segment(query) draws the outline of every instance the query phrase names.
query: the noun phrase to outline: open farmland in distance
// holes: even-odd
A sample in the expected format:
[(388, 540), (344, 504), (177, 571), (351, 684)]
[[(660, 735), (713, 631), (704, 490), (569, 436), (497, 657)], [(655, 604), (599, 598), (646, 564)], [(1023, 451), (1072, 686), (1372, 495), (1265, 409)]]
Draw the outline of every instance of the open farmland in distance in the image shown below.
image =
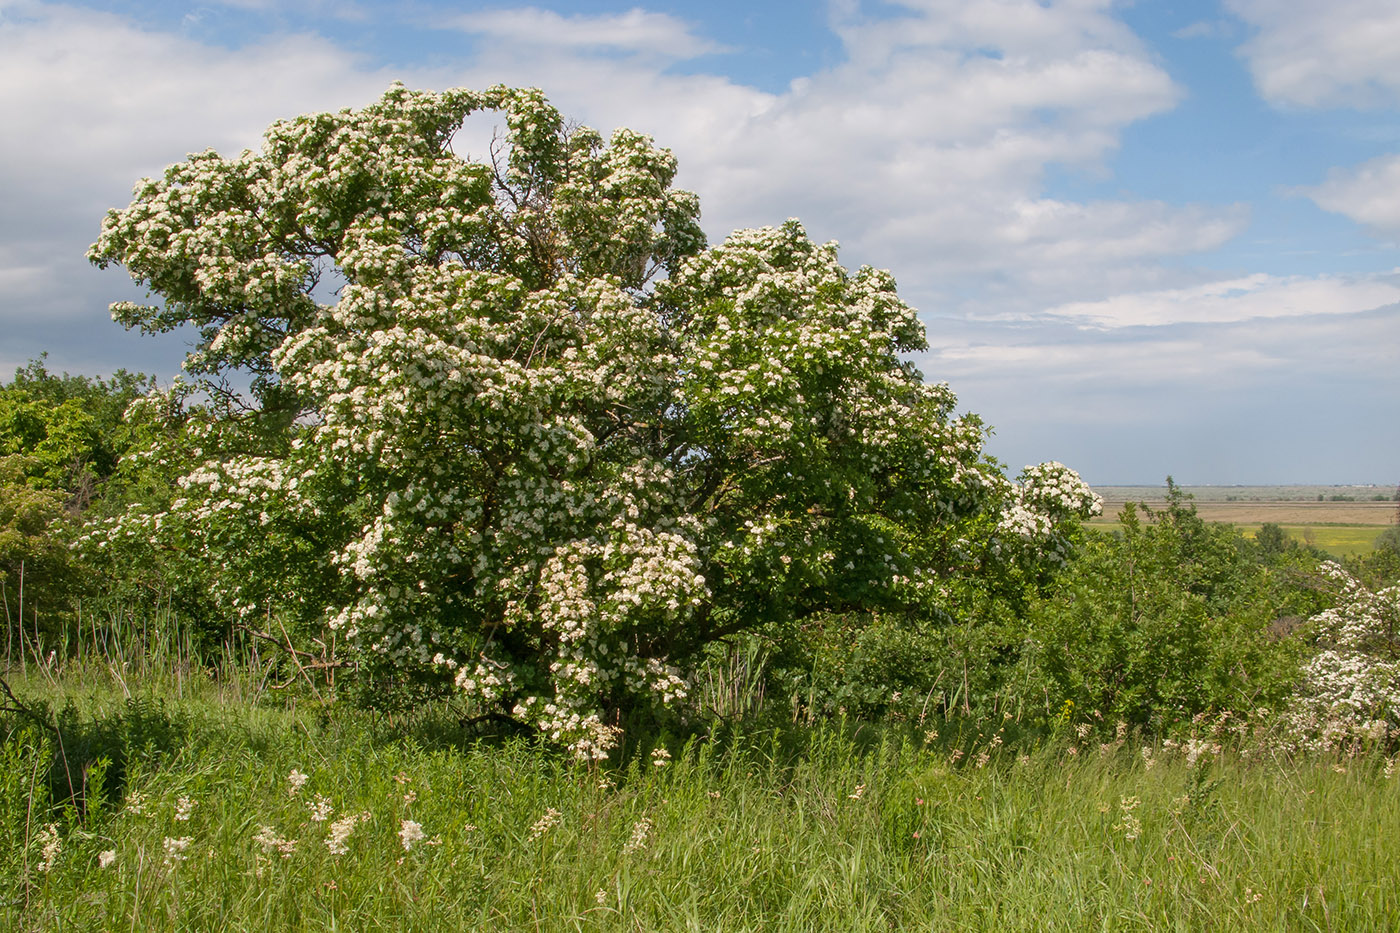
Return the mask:
[[(1251, 537), (1263, 523), (1277, 524), (1294, 539), (1339, 556), (1369, 553), (1383, 528), (1396, 522), (1395, 487), (1375, 485), (1293, 485), (1285, 486), (1183, 486), (1178, 488), (1190, 495), (1202, 520), (1232, 524)], [(1166, 507), (1166, 486), (1095, 486), (1095, 491), (1104, 498), (1103, 513), (1090, 523), (1107, 530), (1119, 528), (1118, 515), (1127, 502), (1144, 503), (1152, 510)]]

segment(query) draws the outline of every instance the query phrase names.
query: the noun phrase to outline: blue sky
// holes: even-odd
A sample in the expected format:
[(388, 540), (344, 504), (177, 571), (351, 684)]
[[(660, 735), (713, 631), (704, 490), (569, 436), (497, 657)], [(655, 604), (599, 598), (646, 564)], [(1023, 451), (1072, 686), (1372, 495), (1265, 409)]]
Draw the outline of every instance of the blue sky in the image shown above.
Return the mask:
[(299, 112), (368, 104), (395, 78), (417, 87), (537, 85), (568, 115), (606, 132), (623, 125), (650, 133), (679, 157), (681, 185), (698, 192), (712, 242), (734, 229), (801, 218), (815, 238), (840, 240), (845, 262), (889, 267), (929, 328), (930, 350), (916, 360), (928, 379), (949, 381), (964, 405), (996, 428), (989, 448), (1011, 467), (1058, 458), (1098, 483), (1290, 483), (1395, 483), (1400, 476), (1400, 53), (1400, 5), (1391, 0), (1224, 0), (1220, 2), (972, 0), (713, 2), (396, 3), (258, 0), (62, 3), (0, 0), (0, 302), (0, 373), (47, 350), (52, 368), (101, 375), (121, 366), (172, 377), (184, 353), (182, 338), (128, 335), (106, 318), (108, 302), (140, 296), (120, 269), (92, 270), (82, 258), (106, 208), (125, 205), (133, 183), (196, 150), (255, 148), (267, 123)]

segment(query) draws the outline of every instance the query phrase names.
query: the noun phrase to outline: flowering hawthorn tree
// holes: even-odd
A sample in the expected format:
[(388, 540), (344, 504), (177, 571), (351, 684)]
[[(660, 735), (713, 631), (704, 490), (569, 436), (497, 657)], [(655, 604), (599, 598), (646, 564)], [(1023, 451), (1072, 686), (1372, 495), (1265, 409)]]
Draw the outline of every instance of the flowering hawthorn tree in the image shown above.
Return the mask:
[[(273, 614), (337, 631), (371, 658), (441, 674), (483, 707), (533, 724), (583, 757), (603, 756), (617, 737), (607, 711), (638, 697), (670, 702), (685, 696), (684, 662), (706, 643), (754, 626), (843, 607), (914, 606), (941, 577), (978, 568), (1054, 558), (1070, 522), (1096, 509), (1098, 500), (1068, 467), (1045, 463), (1012, 484), (982, 452), (984, 430), (975, 416), (956, 417), (948, 386), (926, 384), (902, 355), (925, 347), (922, 327), (886, 271), (843, 269), (834, 244), (813, 244), (798, 223), (737, 233), (706, 249), (694, 195), (670, 188), (676, 161), (641, 134), (570, 128), (535, 90), (414, 92), (397, 85), (371, 107), (273, 124), (260, 151), (226, 159), (208, 151), (138, 184), (131, 206), (108, 214), (91, 259), (120, 265), (165, 300), (159, 305), (114, 304), (117, 321), (152, 331), (194, 324), (200, 337), (186, 364), (214, 401), (188, 412), (183, 495), (164, 511), (130, 515), (113, 534), (165, 536), (212, 566), (214, 596), (245, 620)], [(508, 130), (485, 162), (457, 157), (450, 144), (465, 117), (480, 110), (501, 112)], [(236, 370), (251, 374), (251, 390), (239, 397), (219, 387)], [(317, 300), (334, 280), (334, 301)]]
[(1302, 678), (1287, 718), (1290, 735), (1303, 746), (1326, 751), (1356, 740), (1382, 742), (1400, 730), (1400, 584), (1372, 591), (1335, 562), (1327, 561), (1319, 569), (1337, 588), (1337, 606), (1311, 617), (1319, 639), (1316, 653), (1303, 664)]

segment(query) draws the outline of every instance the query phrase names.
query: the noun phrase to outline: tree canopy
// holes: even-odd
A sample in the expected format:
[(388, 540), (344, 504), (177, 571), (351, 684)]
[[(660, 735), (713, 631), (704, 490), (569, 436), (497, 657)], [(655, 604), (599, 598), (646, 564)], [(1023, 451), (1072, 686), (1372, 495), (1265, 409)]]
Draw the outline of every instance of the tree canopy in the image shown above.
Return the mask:
[[(924, 382), (906, 356), (925, 347), (923, 328), (886, 271), (843, 268), (834, 245), (812, 243), (799, 223), (739, 232), (707, 248), (694, 195), (671, 188), (676, 160), (637, 132), (598, 133), (568, 124), (537, 90), (417, 92), (395, 85), (373, 106), (273, 124), (260, 151), (227, 158), (205, 151), (138, 185), (130, 207), (109, 212), (90, 258), (122, 265), (160, 301), (112, 306), (119, 323), (155, 331), (193, 324), (199, 338), (185, 365), (195, 381), (149, 403), (184, 426), (188, 468), (168, 509), (134, 511), (113, 534), (164, 536), (201, 555), (221, 606), (246, 621), (270, 616), (339, 633), (371, 660), (449, 680), (481, 708), (531, 723), (584, 757), (604, 755), (617, 739), (617, 707), (684, 696), (687, 660), (708, 642), (747, 629), (840, 609), (914, 610), (951, 575), (1017, 572), (1055, 560), (1073, 523), (1099, 501), (1068, 467), (1043, 463), (1012, 483), (983, 451), (985, 430), (976, 416), (958, 416), (949, 386)], [(478, 111), (499, 111), (508, 129), (485, 160), (460, 158), (451, 144), (464, 119)]]

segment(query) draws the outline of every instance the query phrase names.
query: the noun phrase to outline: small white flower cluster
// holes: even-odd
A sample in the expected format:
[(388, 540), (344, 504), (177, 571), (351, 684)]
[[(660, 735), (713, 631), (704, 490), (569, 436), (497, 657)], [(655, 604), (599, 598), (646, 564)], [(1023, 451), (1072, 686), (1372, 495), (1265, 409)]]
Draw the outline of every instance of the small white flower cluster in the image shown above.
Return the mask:
[(264, 853), (269, 854), (276, 852), (284, 859), (290, 858), (296, 851), (297, 839), (288, 839), (280, 837), (271, 827), (263, 825), (253, 837), (254, 841), (260, 846)]
[(1143, 829), (1140, 818), (1135, 812), (1142, 802), (1138, 796), (1125, 796), (1120, 799), (1118, 808), (1119, 812), (1119, 822), (1114, 826), (1114, 830), (1122, 833), (1126, 840), (1133, 841), (1141, 836)]
[(33, 838), (40, 844), (40, 858), (35, 867), (40, 872), (47, 873), (52, 869), (62, 851), (62, 840), (59, 834), (57, 824), (51, 822), (38, 830)]
[(193, 841), (192, 837), (186, 836), (184, 837), (165, 837), (163, 841), (164, 863), (165, 867), (172, 867), (185, 860), (188, 856), (188, 850)]
[(422, 828), (421, 824), (412, 820), (402, 819), (399, 834), (401, 845), (405, 851), (410, 851), (416, 843), (424, 841), (427, 837)]
[(634, 822), (630, 838), (624, 846), (622, 851), (624, 855), (628, 855), (643, 851), (647, 848), (653, 827), (652, 821), (646, 816)]
[(532, 826), (530, 832), (530, 840), (536, 840), (542, 837), (561, 823), (562, 817), (561, 812), (552, 807), (548, 807), (543, 815)]
[(1016, 483), (1010, 485), (1008, 501), (997, 523), (998, 530), (1007, 540), (1038, 548), (1041, 554), (1053, 561), (1063, 560), (1065, 555), (1058, 533), (1064, 523), (1101, 514), (1102, 500), (1075, 471), (1061, 463), (1053, 461), (1025, 467)]
[(310, 811), (310, 820), (313, 822), (324, 822), (328, 820), (333, 811), (333, 807), (331, 801), (324, 796), (317, 794), (313, 801), (308, 801), (307, 805)]
[(349, 838), (357, 824), (369, 819), (369, 813), (348, 815), (330, 823), (324, 843), (329, 853), (334, 856), (347, 854), (349, 850), (348, 843)]

